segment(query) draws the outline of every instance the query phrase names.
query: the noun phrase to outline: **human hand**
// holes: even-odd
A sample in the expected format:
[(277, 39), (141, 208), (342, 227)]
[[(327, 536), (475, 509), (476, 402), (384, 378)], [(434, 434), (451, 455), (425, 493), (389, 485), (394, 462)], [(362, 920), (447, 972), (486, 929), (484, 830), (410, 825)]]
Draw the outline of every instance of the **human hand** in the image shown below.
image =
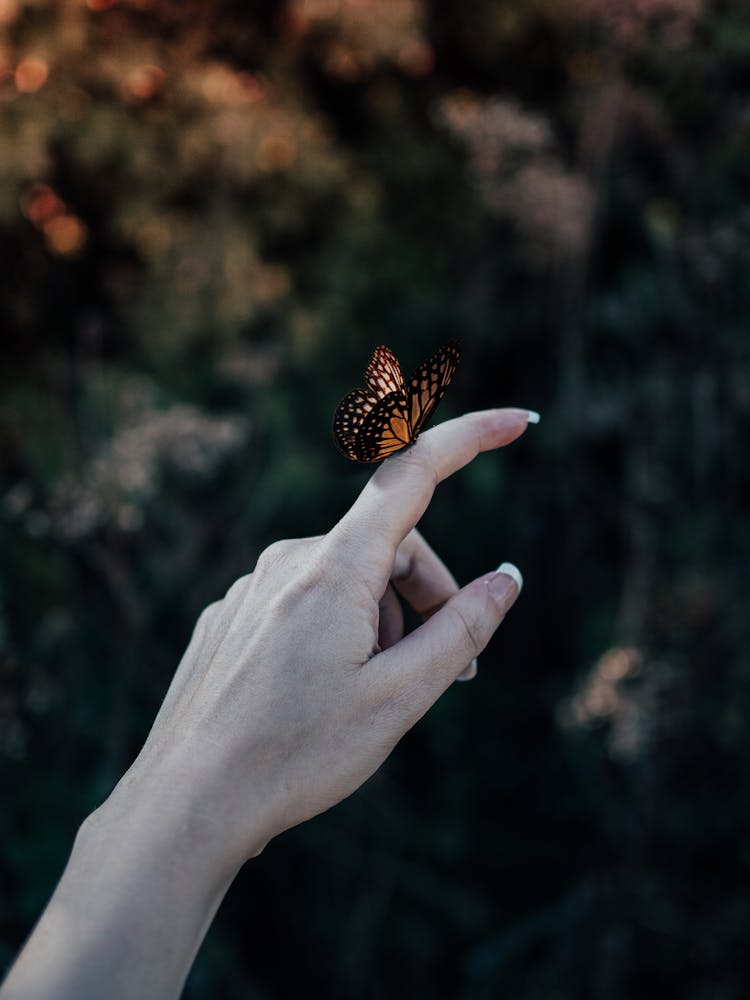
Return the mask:
[[(414, 527), (430, 503), (436, 484), (471, 461), (478, 453), (508, 444), (526, 430), (527, 410), (485, 410), (445, 422), (422, 435), (413, 447), (386, 460), (371, 478), (351, 509), (326, 536), (275, 543), (262, 553), (253, 572), (239, 579), (222, 599), (204, 610), (141, 755), (121, 785), (126, 788), (158, 786), (161, 803), (190, 803), (230, 868), (260, 851), (274, 835), (330, 807), (351, 793), (379, 767), (398, 741), (483, 649), (518, 594), (518, 583), (504, 572), (487, 573), (462, 589)], [(426, 621), (406, 637), (396, 590)]]
[[(223, 599), (204, 610), (142, 752), (105, 803), (82, 823), (67, 867), (49, 904), (2, 987), (4, 997), (62, 997), (177, 998), (203, 935), (239, 866), (281, 831), (326, 809), (353, 791), (383, 762), (398, 741), (483, 648), (519, 593), (516, 579), (502, 572), (487, 573), (459, 591), (450, 573), (415, 530), (438, 482), (470, 462), (479, 452), (504, 446), (522, 433), (530, 418), (526, 410), (489, 410), (466, 415), (428, 430), (413, 447), (384, 461), (343, 519), (324, 537), (275, 543), (262, 554), (253, 573), (238, 580)], [(396, 591), (427, 619), (406, 637)]]

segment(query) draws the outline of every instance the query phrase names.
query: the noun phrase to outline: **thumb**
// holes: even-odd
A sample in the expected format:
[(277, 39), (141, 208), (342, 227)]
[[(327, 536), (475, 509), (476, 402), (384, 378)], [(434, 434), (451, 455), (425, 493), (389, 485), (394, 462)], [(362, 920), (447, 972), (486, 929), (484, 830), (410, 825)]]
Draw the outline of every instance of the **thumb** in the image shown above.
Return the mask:
[(522, 578), (520, 571), (511, 563), (503, 563), (497, 570), (478, 578), (463, 588), (444, 604), (442, 608), (416, 629), (393, 646), (372, 658), (366, 666), (379, 700), (398, 715), (394, 720), (404, 732), (418, 720), (485, 647), (520, 593)]

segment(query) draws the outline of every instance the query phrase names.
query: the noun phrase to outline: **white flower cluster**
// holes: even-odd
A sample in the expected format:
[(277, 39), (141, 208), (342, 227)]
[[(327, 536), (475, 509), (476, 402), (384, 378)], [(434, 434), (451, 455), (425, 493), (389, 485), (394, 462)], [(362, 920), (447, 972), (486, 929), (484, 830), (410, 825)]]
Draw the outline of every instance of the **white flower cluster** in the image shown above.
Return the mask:
[(135, 531), (142, 525), (143, 506), (158, 491), (160, 471), (169, 466), (188, 476), (202, 478), (210, 476), (223, 458), (243, 445), (247, 437), (247, 426), (240, 417), (214, 417), (192, 406), (181, 404), (162, 410), (146, 411), (121, 429), (86, 466), (80, 476), (68, 476), (59, 483), (52, 497), (50, 532), (68, 541), (82, 538), (105, 524), (114, 524), (122, 531)]

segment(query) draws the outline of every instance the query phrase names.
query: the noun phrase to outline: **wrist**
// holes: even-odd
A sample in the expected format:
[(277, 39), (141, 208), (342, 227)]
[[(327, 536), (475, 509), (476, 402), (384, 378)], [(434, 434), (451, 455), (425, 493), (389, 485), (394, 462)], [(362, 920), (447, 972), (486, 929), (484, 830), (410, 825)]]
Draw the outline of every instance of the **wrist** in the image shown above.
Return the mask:
[(185, 792), (182, 783), (169, 780), (168, 768), (147, 766), (139, 758), (109, 796), (81, 825), (67, 866), (51, 900), (8, 980), (21, 996), (73, 996), (85, 999), (102, 996), (102, 983), (107, 983), (107, 996), (117, 1000), (129, 997), (178, 997), (199, 945), (237, 870), (215, 825)]
[[(207, 888), (228, 886), (244, 862), (262, 851), (271, 836), (263, 832), (261, 823), (246, 815), (249, 811), (246, 802), (238, 803), (235, 797), (215, 794), (216, 789), (228, 783), (218, 764), (213, 770), (210, 755), (191, 749), (156, 752), (147, 744), (104, 802), (83, 822), (79, 836), (110, 838), (120, 847), (126, 841), (136, 851), (149, 853), (156, 860), (167, 855), (173, 868), (179, 867), (183, 858), (192, 880), (200, 876)], [(243, 815), (238, 815), (238, 805), (243, 805)]]

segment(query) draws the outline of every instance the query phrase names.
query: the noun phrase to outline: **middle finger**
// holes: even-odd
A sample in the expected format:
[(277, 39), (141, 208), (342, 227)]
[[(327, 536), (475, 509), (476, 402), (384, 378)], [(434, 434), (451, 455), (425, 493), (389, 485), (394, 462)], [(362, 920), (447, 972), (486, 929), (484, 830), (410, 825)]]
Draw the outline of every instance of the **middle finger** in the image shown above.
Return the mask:
[(455, 579), (443, 562), (417, 530), (413, 529), (398, 546), (391, 575), (391, 583), (416, 612), (426, 618), (435, 612), (451, 597), (458, 592), (459, 587)]
[[(391, 576), (391, 583), (418, 614), (427, 619), (444, 605), (459, 589), (456, 580), (440, 558), (424, 539), (417, 529), (412, 529), (398, 547)], [(458, 680), (471, 680), (476, 674), (477, 668), (475, 659), (460, 676)]]

